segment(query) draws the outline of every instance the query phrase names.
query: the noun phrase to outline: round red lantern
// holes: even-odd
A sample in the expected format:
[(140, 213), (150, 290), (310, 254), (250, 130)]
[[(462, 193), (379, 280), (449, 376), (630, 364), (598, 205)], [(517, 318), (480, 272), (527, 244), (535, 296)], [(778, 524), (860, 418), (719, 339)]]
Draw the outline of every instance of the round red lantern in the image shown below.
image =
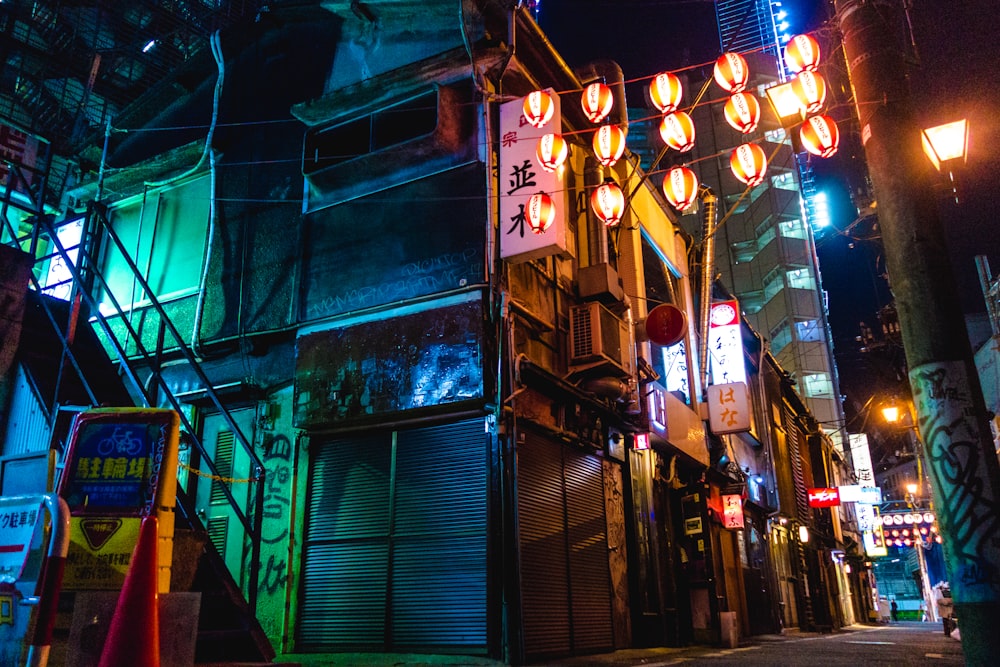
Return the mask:
[(695, 127), (690, 115), (682, 111), (678, 111), (667, 115), (662, 119), (659, 130), (661, 137), (669, 147), (680, 152), (685, 152), (693, 149), (695, 138)]
[(737, 147), (731, 154), (731, 168), (735, 176), (750, 187), (758, 185), (763, 181), (766, 174), (767, 160), (764, 151), (757, 145), (753, 143), (746, 143)]
[(751, 94), (740, 92), (732, 95), (724, 106), (724, 115), (727, 122), (735, 129), (742, 133), (749, 133), (756, 129), (760, 118), (760, 107), (755, 97)]
[(825, 103), (826, 91), (825, 81), (820, 74), (807, 70), (799, 73), (791, 82), (793, 92), (801, 103), (807, 114), (813, 114), (819, 112)]
[(717, 83), (726, 91), (730, 93), (740, 92), (745, 89), (749, 73), (746, 60), (739, 53), (729, 52), (720, 56), (716, 61), (714, 67), (714, 77)]
[(649, 90), (650, 98), (655, 107), (664, 114), (676, 111), (682, 100), (683, 89), (680, 78), (669, 72), (663, 72), (655, 76), (650, 83)]
[(542, 234), (551, 226), (555, 218), (555, 206), (553, 201), (549, 195), (543, 192), (540, 192), (530, 197), (525, 208), (525, 215), (531, 231), (536, 234)]
[(525, 97), (522, 109), (524, 116), (528, 123), (537, 128), (543, 127), (553, 116), (555, 107), (554, 102), (547, 91), (537, 90), (530, 93)]
[(584, 89), (581, 100), (581, 105), (586, 116), (594, 123), (599, 123), (604, 120), (611, 111), (613, 104), (613, 97), (610, 88), (604, 84), (599, 82), (590, 84)]
[(606, 226), (613, 226), (619, 223), (624, 213), (625, 205), (624, 195), (620, 187), (610, 179), (593, 191), (591, 198), (591, 205), (596, 215), (603, 221)]
[(818, 66), (821, 54), (819, 44), (811, 35), (801, 34), (793, 37), (786, 45), (784, 51), (784, 57), (786, 66), (789, 71), (796, 73), (803, 71), (814, 71)]
[(626, 140), (624, 131), (617, 125), (603, 125), (595, 132), (592, 143), (596, 158), (604, 166), (612, 166), (622, 157), (625, 148)]
[(649, 340), (658, 345), (669, 347), (683, 340), (687, 332), (687, 318), (683, 310), (672, 304), (660, 304), (653, 308), (648, 314), (645, 321), (645, 329)]
[(536, 158), (543, 169), (548, 172), (553, 172), (564, 163), (568, 155), (568, 145), (564, 138), (559, 134), (546, 134), (539, 138), (536, 147)]
[(818, 115), (809, 118), (802, 125), (799, 131), (802, 144), (807, 151), (815, 155), (826, 158), (836, 154), (839, 144), (839, 128), (833, 119), (825, 115)]
[(680, 211), (686, 210), (697, 198), (699, 183), (696, 175), (690, 168), (679, 166), (670, 169), (664, 179), (662, 187), (665, 196), (670, 204)]

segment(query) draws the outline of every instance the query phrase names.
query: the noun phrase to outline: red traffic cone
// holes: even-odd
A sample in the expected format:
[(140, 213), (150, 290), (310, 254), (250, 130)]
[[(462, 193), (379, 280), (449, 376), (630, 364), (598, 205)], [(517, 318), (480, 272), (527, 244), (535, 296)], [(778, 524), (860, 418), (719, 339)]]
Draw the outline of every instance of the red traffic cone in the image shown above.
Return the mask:
[(158, 530), (156, 516), (143, 518), (138, 541), (132, 556), (101, 655), (99, 667), (159, 667), (160, 663), (157, 573), (158, 568), (157, 549)]

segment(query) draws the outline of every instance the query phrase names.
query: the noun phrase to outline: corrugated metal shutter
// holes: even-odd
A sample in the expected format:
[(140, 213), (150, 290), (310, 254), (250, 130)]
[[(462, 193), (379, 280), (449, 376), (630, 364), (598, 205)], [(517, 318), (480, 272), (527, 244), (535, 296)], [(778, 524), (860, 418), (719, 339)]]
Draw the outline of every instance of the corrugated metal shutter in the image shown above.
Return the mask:
[(307, 515), (307, 529), (303, 560), (301, 596), (298, 631), (302, 650), (355, 646), (380, 646), (384, 643), (385, 629), (389, 518), (388, 511), (391, 470), (391, 435), (383, 434), (349, 440), (337, 440), (318, 447), (313, 464)]
[(398, 433), (394, 503), (391, 616), (391, 644), (398, 646), (486, 646), (487, 449), (483, 419)]
[(521, 558), (521, 579), (524, 653), (529, 659), (613, 649), (613, 630), (602, 471), (600, 459), (529, 433), (518, 451), (518, 515)]
[(520, 546), (523, 638), (526, 655), (533, 657), (568, 654), (571, 648), (569, 584), (565, 534), (565, 503), (563, 495), (561, 445), (526, 432), (524, 442), (517, 451), (517, 497)]
[(376, 649), (409, 648), (486, 647), (486, 612), (488, 449), (483, 419), (397, 433), (394, 456), (392, 433), (327, 443), (318, 448), (313, 464), (304, 554), (298, 649), (307, 651), (365, 647)]
[(609, 564), (601, 461), (596, 457), (566, 448), (564, 455), (568, 540), (574, 651), (582, 653), (614, 648)]

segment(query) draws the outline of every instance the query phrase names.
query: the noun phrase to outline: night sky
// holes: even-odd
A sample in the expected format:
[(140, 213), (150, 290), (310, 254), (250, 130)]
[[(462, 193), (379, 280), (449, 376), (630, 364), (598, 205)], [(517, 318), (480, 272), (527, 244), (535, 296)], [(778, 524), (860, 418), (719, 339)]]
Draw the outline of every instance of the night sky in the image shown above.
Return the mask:
[[(939, 208), (948, 232), (949, 251), (958, 282), (963, 309), (967, 314), (986, 311), (973, 257), (985, 253), (1000, 273), (1000, 233), (996, 221), (1000, 211), (997, 175), (1000, 171), (1000, 152), (988, 148), (1000, 140), (1000, 72), (990, 51), (995, 0), (969, 0), (943, 3), (936, 0), (914, 0), (911, 18), (919, 63), (910, 82), (915, 112), (925, 127), (967, 116), (971, 125), (969, 165), (956, 175), (960, 197), (959, 205), (942, 194)], [(720, 53), (713, 0), (542, 0), (539, 23), (571, 67), (607, 57), (621, 64), (627, 82), (667, 70), (713, 61)], [(850, 228), (857, 215), (846, 176), (850, 155), (838, 155), (816, 166), (818, 184), (831, 200), (833, 229), (817, 236), (823, 287), (829, 293), (831, 323), (839, 354), (854, 346), (860, 320), (877, 329), (876, 311), (891, 300), (880, 241), (861, 225)], [(826, 15), (819, 0), (784, 0), (792, 33), (820, 28)]]

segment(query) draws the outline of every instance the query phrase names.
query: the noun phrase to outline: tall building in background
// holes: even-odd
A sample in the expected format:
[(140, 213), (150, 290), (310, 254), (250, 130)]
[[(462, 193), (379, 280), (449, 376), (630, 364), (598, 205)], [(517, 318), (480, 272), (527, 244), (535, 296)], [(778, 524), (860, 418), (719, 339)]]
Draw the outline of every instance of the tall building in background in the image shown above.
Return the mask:
[[(808, 162), (793, 149), (791, 132), (779, 124), (767, 104), (764, 88), (787, 79), (781, 54), (788, 37), (785, 9), (775, 0), (719, 0), (716, 8), (721, 50), (744, 53), (749, 63), (750, 81), (746, 91), (754, 94), (762, 107), (762, 120), (756, 130), (745, 135), (730, 127), (723, 117), (724, 92), (713, 83), (704, 99), (720, 99), (718, 103), (698, 106), (692, 113), (697, 129), (696, 151), (702, 158), (693, 166), (702, 182), (712, 187), (720, 197), (723, 223), (716, 234), (716, 271), (740, 302), (751, 323), (766, 340), (781, 366), (790, 373), (811, 411), (842, 449), (843, 415), (828, 318), (826, 293), (822, 289), (814, 236), (828, 223), (823, 193), (816, 191)], [(744, 196), (745, 185), (733, 176), (728, 156), (737, 145), (755, 140), (768, 157), (767, 178)], [(700, 221), (688, 214), (688, 228), (697, 233)], [(692, 81), (694, 91), (701, 81)]]

